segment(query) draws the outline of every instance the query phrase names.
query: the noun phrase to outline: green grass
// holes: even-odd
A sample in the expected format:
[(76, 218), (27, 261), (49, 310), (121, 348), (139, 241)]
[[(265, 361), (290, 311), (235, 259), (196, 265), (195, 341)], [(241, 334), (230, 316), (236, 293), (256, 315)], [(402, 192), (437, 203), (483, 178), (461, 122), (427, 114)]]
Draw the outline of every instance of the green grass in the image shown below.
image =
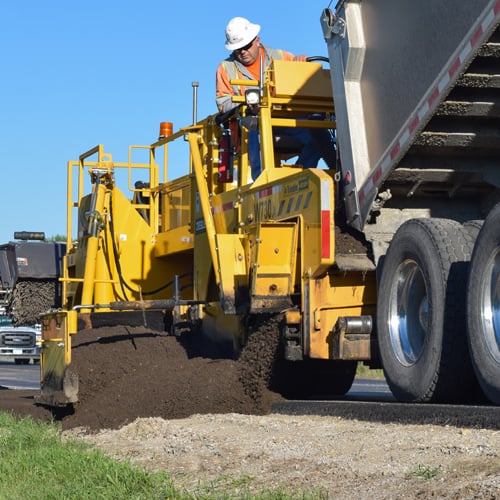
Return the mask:
[[(253, 494), (248, 492), (252, 477), (234, 478), (223, 476), (207, 484), (199, 484), (196, 491), (188, 492), (175, 488), (170, 475), (165, 472), (148, 472), (129, 463), (115, 460), (107, 457), (103, 453), (75, 440), (62, 442), (58, 427), (54, 424), (39, 423), (29, 418), (17, 419), (6, 413), (0, 411), (0, 500), (58, 500), (62, 498), (66, 500), (79, 499), (105, 500), (120, 499), (148, 500), (163, 499), (252, 499), (256, 498), (274, 500), (288, 499), (293, 497), (280, 489)], [(293, 498), (310, 499), (325, 498), (322, 493), (294, 493)]]
[(36, 422), (31, 419), (16, 419), (6, 413), (0, 413), (0, 499), (7, 499), (103, 499), (149, 499), (182, 498), (179, 492), (175, 491), (170, 477), (165, 473), (148, 473), (132, 466), (128, 463), (113, 461), (100, 452), (73, 441), (63, 444), (56, 426)]
[(407, 473), (407, 477), (408, 476), (420, 477), (424, 479), (432, 479), (439, 476), (440, 472), (440, 467), (435, 467), (425, 466), (420, 464), (412, 470)]
[(367, 366), (360, 362), (359, 362), (357, 366), (356, 376), (365, 378), (384, 379), (384, 374), (382, 369), (371, 369)]

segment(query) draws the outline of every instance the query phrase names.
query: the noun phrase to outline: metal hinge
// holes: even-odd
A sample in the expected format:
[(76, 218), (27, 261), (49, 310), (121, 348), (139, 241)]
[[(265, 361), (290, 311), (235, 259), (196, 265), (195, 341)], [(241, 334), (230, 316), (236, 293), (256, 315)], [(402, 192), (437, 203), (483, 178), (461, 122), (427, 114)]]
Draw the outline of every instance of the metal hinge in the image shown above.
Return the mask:
[(330, 9), (327, 8), (323, 10), (320, 20), (325, 40), (329, 40), (334, 36), (339, 36), (344, 39), (346, 35), (346, 23), (344, 19), (334, 14)]

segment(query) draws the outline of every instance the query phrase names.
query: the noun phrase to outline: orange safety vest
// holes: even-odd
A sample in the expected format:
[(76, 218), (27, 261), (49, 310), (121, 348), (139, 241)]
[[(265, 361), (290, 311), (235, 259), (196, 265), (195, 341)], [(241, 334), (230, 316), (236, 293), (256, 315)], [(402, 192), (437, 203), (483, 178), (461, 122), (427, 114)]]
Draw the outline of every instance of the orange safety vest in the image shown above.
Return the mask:
[[(225, 112), (236, 106), (231, 100), (233, 95), (244, 95), (246, 87), (235, 85), (230, 85), (230, 81), (235, 79), (246, 80), (254, 80), (255, 78), (246, 66), (239, 62), (232, 53), (231, 56), (221, 62), (217, 69), (216, 86), (216, 103), (219, 110)], [(261, 45), (264, 51), (264, 70), (270, 65), (273, 59), (280, 60), (294, 60), (294, 55), (283, 50), (273, 49)]]

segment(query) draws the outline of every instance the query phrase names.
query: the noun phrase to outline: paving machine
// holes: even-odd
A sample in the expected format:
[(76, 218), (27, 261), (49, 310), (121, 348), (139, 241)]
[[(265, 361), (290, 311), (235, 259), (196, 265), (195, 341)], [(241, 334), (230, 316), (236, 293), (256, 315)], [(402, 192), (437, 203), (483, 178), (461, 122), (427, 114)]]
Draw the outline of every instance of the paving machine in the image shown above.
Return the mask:
[[(326, 8), (321, 15), (322, 32), (328, 46), (331, 70), (320, 61), (296, 62), (274, 61), (259, 81), (232, 82), (249, 88), (245, 96), (233, 98), (237, 108), (226, 114), (213, 115), (174, 132), (170, 123), (162, 124), (160, 138), (150, 145), (129, 147), (128, 161), (118, 162), (99, 145), (68, 164), (68, 242), (63, 264), (63, 307), (44, 316), (40, 402), (61, 406), (78, 401), (78, 375), (72, 367), (71, 340), (81, 329), (107, 324), (142, 324), (175, 335), (199, 335), (235, 356), (246, 342), (252, 321), (276, 321), (280, 355), (297, 395), (345, 394), (351, 386), (358, 362), (383, 369), (392, 392), (402, 402), (458, 402), (486, 395), (493, 403), (500, 404), (500, 342), (495, 328), (496, 288), (479, 285), (483, 304), (490, 304), (490, 315), (468, 312), (466, 286), (473, 247), (485, 216), (498, 200), (498, 81), (500, 54), (498, 43), (499, 1), (417, 3), (406, 0), (342, 0), (334, 12)], [(288, 127), (308, 130), (324, 160), (319, 169), (295, 164), (301, 145), (286, 142), (277, 131)], [(262, 173), (252, 180), (248, 151), (248, 134), (255, 129), (259, 130)], [(189, 151), (183, 159), (185, 175), (171, 181), (168, 174), (173, 162), (170, 152), (175, 143), (187, 143)], [(446, 33), (437, 25), (446, 17)], [(476, 328), (465, 328), (476, 317)], [(487, 325), (484, 335), (477, 323)]]

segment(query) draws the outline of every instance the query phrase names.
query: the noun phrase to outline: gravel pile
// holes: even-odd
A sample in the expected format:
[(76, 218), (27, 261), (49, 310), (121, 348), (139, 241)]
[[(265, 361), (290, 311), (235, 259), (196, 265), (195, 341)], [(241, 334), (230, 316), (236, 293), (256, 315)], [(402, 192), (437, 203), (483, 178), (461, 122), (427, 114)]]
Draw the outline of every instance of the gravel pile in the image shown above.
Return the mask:
[(331, 417), (267, 415), (214, 414), (210, 415), (194, 415), (186, 419), (166, 420), (158, 418), (140, 419), (118, 430), (89, 434), (80, 428), (64, 434), (68, 437), (76, 437), (96, 446), (112, 457), (129, 460), (149, 470), (166, 470), (172, 474), (175, 485), (197, 496), (225, 494), (232, 498), (242, 498), (246, 493), (279, 488), (301, 499), (301, 492), (313, 492), (312, 498), (359, 499), (381, 500), (406, 498), (489, 499), (500, 498), (500, 433), (492, 430), (459, 428), (450, 426), (385, 424)]

